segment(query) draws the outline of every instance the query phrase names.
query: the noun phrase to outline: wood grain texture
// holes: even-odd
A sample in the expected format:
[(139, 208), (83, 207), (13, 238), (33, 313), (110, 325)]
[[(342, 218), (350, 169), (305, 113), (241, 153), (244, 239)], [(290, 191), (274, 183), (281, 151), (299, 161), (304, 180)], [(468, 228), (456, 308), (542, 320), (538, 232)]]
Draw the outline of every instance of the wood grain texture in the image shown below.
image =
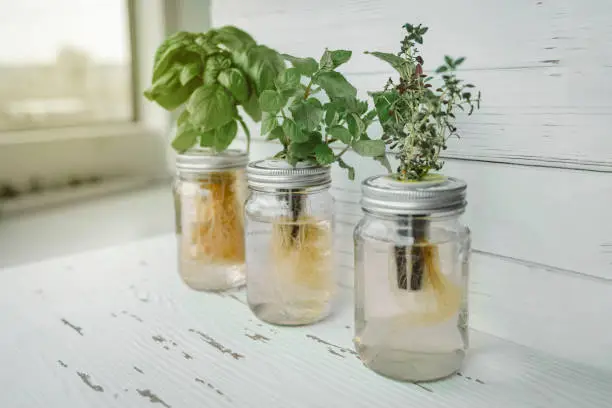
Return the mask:
[[(612, 371), (571, 362), (478, 332), (472, 332), (472, 350), (461, 374), (441, 382), (415, 385), (395, 382), (379, 376), (364, 367), (352, 351), (352, 298), (350, 290), (341, 290), (335, 314), (321, 324), (296, 328), (273, 327), (257, 321), (243, 303), (243, 293), (207, 294), (190, 290), (180, 282), (176, 269), (175, 240), (173, 234), (87, 253), (1, 270), (5, 279), (0, 289), (0, 320), (3, 324), (0, 384), (8, 392), (0, 393), (0, 405), (10, 407), (86, 406), (94, 407), (327, 407), (335, 403), (355, 407), (385, 406), (390, 407), (417, 406), (429, 408), (519, 407), (602, 408), (612, 397)], [(230, 353), (239, 353), (242, 357), (237, 359)]]
[(301, 56), (319, 56), (324, 47), (354, 49), (353, 60), (343, 68), (364, 96), (367, 90), (380, 89), (392, 72), (384, 63), (362, 53), (366, 50), (394, 51), (402, 36), (401, 25), (408, 21), (421, 22), (430, 27), (423, 50), (427, 69), (434, 69), (442, 60), (443, 55), (457, 53), (468, 57), (460, 75), (483, 89), (483, 109), (467, 121), (460, 119), (463, 139), (460, 143), (452, 143), (447, 156), (491, 161), (612, 172), (612, 140), (609, 136), (609, 127), (612, 122), (612, 82), (608, 81), (612, 68), (612, 52), (608, 49), (612, 39), (612, 21), (608, 18), (610, 7), (608, 0), (589, 0), (582, 2), (521, 0), (510, 2), (499, 0), (432, 1), (428, 2), (386, 0), (373, 2), (356, 0), (322, 1), (271, 0), (264, 4), (239, 0), (213, 1), (212, 25), (237, 24), (251, 32), (258, 40), (283, 51)]

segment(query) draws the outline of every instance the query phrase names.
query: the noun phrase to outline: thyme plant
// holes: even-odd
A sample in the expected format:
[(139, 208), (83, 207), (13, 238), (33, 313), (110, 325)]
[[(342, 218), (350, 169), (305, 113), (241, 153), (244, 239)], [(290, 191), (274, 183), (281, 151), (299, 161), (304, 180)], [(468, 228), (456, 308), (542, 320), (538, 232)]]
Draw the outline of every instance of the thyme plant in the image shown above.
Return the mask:
[(475, 109), (480, 107), (480, 92), (474, 92), (474, 84), (466, 83), (457, 77), (455, 71), (466, 59), (461, 57), (455, 59), (449, 56), (444, 56), (444, 63), (438, 67), (433, 75), (424, 74), (424, 61), (417, 46), (423, 44), (423, 37), (429, 29), (420, 25), (405, 24), (406, 35), (402, 41), (399, 53), (372, 52), (368, 53), (390, 64), (400, 75), (396, 80), (390, 78), (382, 91), (372, 93), (378, 118), (383, 129), (382, 138), (396, 155), (400, 163), (396, 175), (399, 180), (422, 180), (433, 170), (442, 170), (443, 164), (439, 154), (447, 148), (447, 140), (453, 136), (459, 136), (458, 130), (455, 124), (457, 111), (466, 111), (469, 116)]

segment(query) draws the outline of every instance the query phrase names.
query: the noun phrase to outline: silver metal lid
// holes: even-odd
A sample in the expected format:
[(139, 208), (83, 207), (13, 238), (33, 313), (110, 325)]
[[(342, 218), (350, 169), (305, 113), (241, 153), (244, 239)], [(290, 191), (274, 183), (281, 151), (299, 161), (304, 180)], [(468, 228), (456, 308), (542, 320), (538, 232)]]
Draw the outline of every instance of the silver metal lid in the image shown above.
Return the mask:
[(294, 167), (285, 161), (278, 159), (266, 159), (249, 163), (247, 167), (247, 179), (248, 185), (251, 189), (263, 191), (281, 189), (303, 189), (322, 188), (330, 185), (331, 181), (330, 166), (321, 166), (309, 163), (299, 163)]
[(176, 160), (176, 170), (182, 173), (192, 173), (205, 172), (224, 169), (241, 168), (246, 166), (248, 162), (248, 157), (247, 153), (239, 150), (231, 149), (218, 153), (216, 153), (209, 149), (194, 148), (177, 155)]
[(424, 181), (399, 181), (389, 175), (379, 176), (368, 177), (362, 184), (362, 192), (361, 207), (366, 211), (388, 215), (414, 215), (452, 212), (464, 209), (466, 205), (466, 183), (459, 179), (436, 175), (432, 175)]

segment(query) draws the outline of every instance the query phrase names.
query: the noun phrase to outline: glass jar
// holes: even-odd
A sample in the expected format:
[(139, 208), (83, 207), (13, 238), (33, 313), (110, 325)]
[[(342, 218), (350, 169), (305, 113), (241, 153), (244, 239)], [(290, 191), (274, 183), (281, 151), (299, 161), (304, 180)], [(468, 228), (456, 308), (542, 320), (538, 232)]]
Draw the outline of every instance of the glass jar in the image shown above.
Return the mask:
[(395, 379), (409, 381), (426, 381), (447, 377), (460, 369), (468, 344), (468, 317), (467, 290), (470, 249), (470, 231), (458, 220), (466, 205), (465, 198), (466, 184), (461, 180), (439, 176), (423, 182), (401, 182), (389, 176), (375, 176), (365, 180), (362, 185), (362, 208), (365, 214), (354, 230), (355, 254), (355, 347), (364, 364), (376, 372)]
[(247, 168), (247, 177), (250, 194), (245, 206), (247, 224), (246, 241), (246, 253), (248, 273), (247, 286), (248, 303), (254, 314), (261, 320), (278, 325), (303, 325), (318, 321), (329, 315), (335, 290), (333, 254), (333, 199), (329, 191), (331, 181), (330, 168), (301, 163), (293, 167), (282, 160), (269, 159), (250, 163)]
[(243, 206), (246, 196), (245, 166), (248, 162), (248, 154), (235, 150), (229, 150), (216, 154), (206, 149), (194, 149), (178, 155), (176, 161), (177, 175), (174, 185), (174, 193), (176, 217), (176, 230), (178, 242), (178, 263), (179, 273), (184, 282), (190, 287), (197, 290), (220, 291), (243, 285), (245, 280), (245, 262)]

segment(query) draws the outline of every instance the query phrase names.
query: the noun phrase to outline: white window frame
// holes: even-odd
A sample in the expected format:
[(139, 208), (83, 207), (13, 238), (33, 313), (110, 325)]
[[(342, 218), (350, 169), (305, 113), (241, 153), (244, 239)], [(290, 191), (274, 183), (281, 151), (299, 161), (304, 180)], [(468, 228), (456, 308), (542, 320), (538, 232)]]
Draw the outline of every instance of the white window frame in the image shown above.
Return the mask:
[[(127, 0), (132, 61), (132, 91), (134, 120), (130, 122), (101, 124), (18, 131), (8, 131), (0, 133), (0, 185), (7, 183), (21, 193), (17, 198), (0, 202), (3, 213), (30, 207), (44, 206), (46, 201), (40, 194), (35, 195), (22, 194), (30, 188), (32, 178), (39, 180), (44, 192), (47, 187), (49, 196), (57, 192), (65, 196), (57, 187), (68, 183), (71, 179), (80, 177), (96, 177), (101, 181), (94, 190), (106, 189), (113, 184), (134, 186), (134, 182), (145, 183), (169, 177), (172, 170), (172, 153), (169, 148), (169, 137), (172, 115), (144, 98), (142, 92), (150, 84), (154, 51), (167, 35), (178, 30), (205, 31), (210, 25), (210, 0)], [(82, 193), (76, 193), (74, 197), (82, 197)]]

